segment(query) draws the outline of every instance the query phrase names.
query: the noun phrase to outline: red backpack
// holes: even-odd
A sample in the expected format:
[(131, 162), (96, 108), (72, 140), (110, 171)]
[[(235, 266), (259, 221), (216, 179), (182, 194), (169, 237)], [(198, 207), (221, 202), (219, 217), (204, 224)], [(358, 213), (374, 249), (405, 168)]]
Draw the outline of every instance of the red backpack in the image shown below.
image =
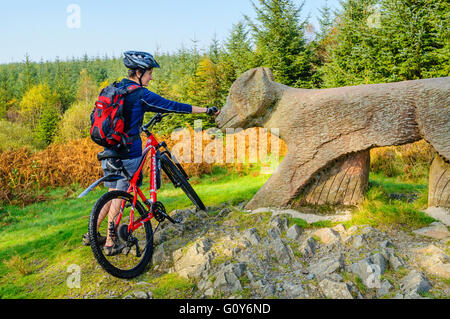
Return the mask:
[(124, 99), (126, 95), (142, 87), (138, 85), (131, 85), (127, 87), (119, 87), (117, 82), (114, 83), (104, 88), (101, 92), (90, 117), (91, 123), (90, 134), (93, 141), (99, 145), (109, 148), (117, 149), (122, 146), (126, 146), (132, 143), (132, 139), (124, 130), (124, 119), (123, 115)]

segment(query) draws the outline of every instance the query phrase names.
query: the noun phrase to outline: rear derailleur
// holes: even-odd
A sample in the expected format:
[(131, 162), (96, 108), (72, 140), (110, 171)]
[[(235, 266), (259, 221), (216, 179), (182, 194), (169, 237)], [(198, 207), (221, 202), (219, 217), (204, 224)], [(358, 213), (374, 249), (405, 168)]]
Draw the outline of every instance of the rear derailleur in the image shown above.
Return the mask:
[(137, 247), (136, 248), (136, 256), (137, 258), (141, 257), (142, 253), (140, 248), (139, 246), (139, 242), (137, 238), (133, 236), (132, 232), (128, 232), (128, 225), (124, 224), (121, 224), (118, 229), (118, 235), (121, 240), (125, 243), (125, 247), (122, 251), (127, 257), (133, 246)]

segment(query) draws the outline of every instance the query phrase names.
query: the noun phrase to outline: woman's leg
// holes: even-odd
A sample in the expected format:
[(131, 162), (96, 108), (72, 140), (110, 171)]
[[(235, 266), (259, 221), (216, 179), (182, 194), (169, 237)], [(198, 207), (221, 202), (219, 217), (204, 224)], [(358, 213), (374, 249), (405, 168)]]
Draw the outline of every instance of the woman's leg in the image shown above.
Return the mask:
[[(111, 202), (108, 202), (102, 209), (99, 215), (97, 223), (97, 230), (99, 229), (100, 225), (103, 221), (110, 210)], [(110, 188), (109, 191), (113, 191), (117, 189), (114, 188)]]
[(109, 226), (112, 222), (115, 223), (116, 216), (117, 216), (120, 210), (123, 200), (121, 199), (115, 199), (111, 201), (110, 208), (108, 214), (108, 228), (107, 239), (105, 245), (106, 246), (111, 247), (109, 246), (114, 246), (114, 239), (111, 235), (110, 233)]

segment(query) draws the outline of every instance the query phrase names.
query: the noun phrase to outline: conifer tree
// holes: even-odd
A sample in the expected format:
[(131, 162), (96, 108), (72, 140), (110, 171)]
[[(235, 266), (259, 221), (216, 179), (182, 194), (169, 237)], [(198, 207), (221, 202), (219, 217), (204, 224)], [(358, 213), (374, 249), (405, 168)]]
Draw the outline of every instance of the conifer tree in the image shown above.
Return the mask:
[(307, 21), (300, 21), (300, 13), (303, 7), (304, 1), (298, 8), (292, 0), (259, 0), (259, 7), (252, 2), (257, 15), (256, 22), (251, 21), (246, 15), (246, 19), (251, 28), (253, 37), (256, 45), (256, 54), (260, 64), (271, 68), (274, 74), (275, 80), (284, 84), (296, 87), (307, 87), (311, 86), (311, 54), (307, 48), (305, 38), (305, 25)]
[(233, 80), (240, 76), (242, 73), (256, 66), (254, 55), (251, 42), (249, 38), (249, 32), (246, 28), (245, 23), (241, 21), (234, 25), (233, 26), (230, 35), (225, 43), (225, 47), (227, 51), (227, 57), (233, 68), (234, 69)]

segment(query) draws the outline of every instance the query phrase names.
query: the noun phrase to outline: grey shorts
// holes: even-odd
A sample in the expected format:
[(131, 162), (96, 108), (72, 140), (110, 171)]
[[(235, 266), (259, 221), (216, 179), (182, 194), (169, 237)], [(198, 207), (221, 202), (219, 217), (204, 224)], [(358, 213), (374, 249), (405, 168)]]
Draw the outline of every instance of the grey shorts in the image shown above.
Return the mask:
[[(119, 189), (117, 190), (127, 191), (130, 185), (129, 181), (127, 180), (125, 176), (122, 171), (121, 175), (125, 177), (125, 178), (116, 181), (108, 182), (104, 182), (105, 187), (110, 188)], [(123, 159), (122, 161), (124, 167), (131, 176), (138, 170), (141, 159), (141, 157), (130, 159)], [(113, 175), (118, 175), (118, 172), (111, 170), (106, 167), (106, 160), (101, 160), (101, 166), (103, 170), (104, 176)], [(137, 186), (141, 186), (142, 182), (143, 176), (141, 171)]]

